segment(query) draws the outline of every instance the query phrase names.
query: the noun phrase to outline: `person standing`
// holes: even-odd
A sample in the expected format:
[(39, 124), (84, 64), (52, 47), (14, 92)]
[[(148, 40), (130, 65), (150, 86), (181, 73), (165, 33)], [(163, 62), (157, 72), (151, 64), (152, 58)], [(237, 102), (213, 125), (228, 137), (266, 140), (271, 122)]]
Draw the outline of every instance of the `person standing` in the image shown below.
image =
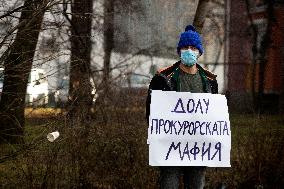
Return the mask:
[[(146, 104), (146, 118), (149, 123), (151, 96), (151, 90), (176, 91), (181, 92), (204, 93), (211, 93), (215, 94), (218, 93), (218, 84), (216, 79), (216, 75), (203, 68), (197, 63), (199, 58), (204, 52), (200, 35), (192, 25), (188, 25), (183, 33), (181, 33), (177, 48), (177, 52), (180, 58), (180, 60), (171, 66), (157, 72), (150, 82)], [(179, 189), (179, 184), (180, 176), (183, 175), (184, 188), (197, 189), (203, 188), (205, 184), (205, 173), (206, 167), (198, 166), (190, 166), (180, 167), (172, 166), (170, 167), (165, 166), (159, 167), (160, 171), (160, 189)]]

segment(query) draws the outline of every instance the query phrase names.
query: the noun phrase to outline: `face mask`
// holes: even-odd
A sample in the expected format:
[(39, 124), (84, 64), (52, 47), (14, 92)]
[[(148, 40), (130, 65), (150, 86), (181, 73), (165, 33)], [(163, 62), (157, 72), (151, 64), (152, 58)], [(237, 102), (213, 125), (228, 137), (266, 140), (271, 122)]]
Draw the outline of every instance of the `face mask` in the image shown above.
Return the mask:
[(197, 59), (198, 53), (194, 51), (193, 51), (190, 49), (186, 50), (181, 50), (181, 62), (186, 65), (188, 66), (192, 66), (197, 63)]

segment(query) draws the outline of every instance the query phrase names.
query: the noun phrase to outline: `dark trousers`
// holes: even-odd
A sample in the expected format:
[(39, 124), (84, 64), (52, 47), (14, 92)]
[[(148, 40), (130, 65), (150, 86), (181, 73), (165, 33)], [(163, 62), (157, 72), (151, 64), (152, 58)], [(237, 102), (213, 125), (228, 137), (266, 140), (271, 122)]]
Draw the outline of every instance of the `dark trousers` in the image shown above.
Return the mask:
[(160, 188), (163, 189), (177, 189), (179, 188), (179, 184), (180, 176), (183, 175), (184, 188), (187, 189), (203, 189), (205, 182), (205, 173), (206, 167), (160, 167)]

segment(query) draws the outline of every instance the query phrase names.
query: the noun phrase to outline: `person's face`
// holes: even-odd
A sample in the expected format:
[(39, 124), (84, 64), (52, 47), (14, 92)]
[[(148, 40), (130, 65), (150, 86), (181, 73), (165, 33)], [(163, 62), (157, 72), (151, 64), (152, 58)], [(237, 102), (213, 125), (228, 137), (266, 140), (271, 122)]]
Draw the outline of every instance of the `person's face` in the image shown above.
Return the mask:
[(196, 47), (192, 46), (184, 46), (186, 47), (182, 47), (181, 50), (186, 50), (190, 49), (194, 51), (198, 51), (198, 49)]
[[(192, 46), (187, 46), (183, 47), (179, 50), (188, 50), (189, 49), (195, 52), (196, 52), (196, 53), (198, 56), (199, 58), (200, 54), (199, 51), (196, 47)], [(179, 54), (180, 54), (180, 53), (179, 52)]]

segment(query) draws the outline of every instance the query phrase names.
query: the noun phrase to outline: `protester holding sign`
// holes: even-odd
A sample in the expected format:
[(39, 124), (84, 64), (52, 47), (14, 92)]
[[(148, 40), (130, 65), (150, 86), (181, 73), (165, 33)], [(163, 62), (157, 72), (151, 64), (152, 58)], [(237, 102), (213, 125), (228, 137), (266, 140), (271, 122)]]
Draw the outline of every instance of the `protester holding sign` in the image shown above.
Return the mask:
[(220, 94), (202, 93), (196, 93), (169, 91), (152, 90), (151, 95), (151, 99), (148, 134), (147, 142), (149, 145), (149, 165), (154, 166), (197, 166), (220, 167), (230, 167), (231, 133), (228, 109), (226, 97)]
[[(153, 90), (172, 91), (198, 93), (218, 93), (218, 85), (216, 79), (216, 75), (204, 69), (199, 65), (197, 63), (198, 58), (203, 54), (203, 49), (200, 35), (191, 24), (185, 28), (185, 32), (181, 33), (179, 42), (177, 48), (177, 53), (179, 54), (180, 60), (173, 65), (158, 72), (152, 79), (149, 87), (147, 100), (146, 113), (146, 117), (150, 126), (149, 120), (151, 99), (151, 91)], [(160, 166), (160, 188), (165, 189), (179, 189), (179, 177), (183, 175), (185, 188), (199, 189), (204, 187), (205, 177), (205, 166)], [(204, 111), (206, 111), (206, 107), (210, 106), (206, 100), (201, 100), (199, 104), (204, 103)], [(172, 110), (178, 112), (183, 110), (178, 108), (180, 102), (176, 102), (176, 107)], [(173, 146), (169, 151), (177, 149), (181, 147), (174, 143)], [(165, 158), (170, 158), (170, 154)]]

